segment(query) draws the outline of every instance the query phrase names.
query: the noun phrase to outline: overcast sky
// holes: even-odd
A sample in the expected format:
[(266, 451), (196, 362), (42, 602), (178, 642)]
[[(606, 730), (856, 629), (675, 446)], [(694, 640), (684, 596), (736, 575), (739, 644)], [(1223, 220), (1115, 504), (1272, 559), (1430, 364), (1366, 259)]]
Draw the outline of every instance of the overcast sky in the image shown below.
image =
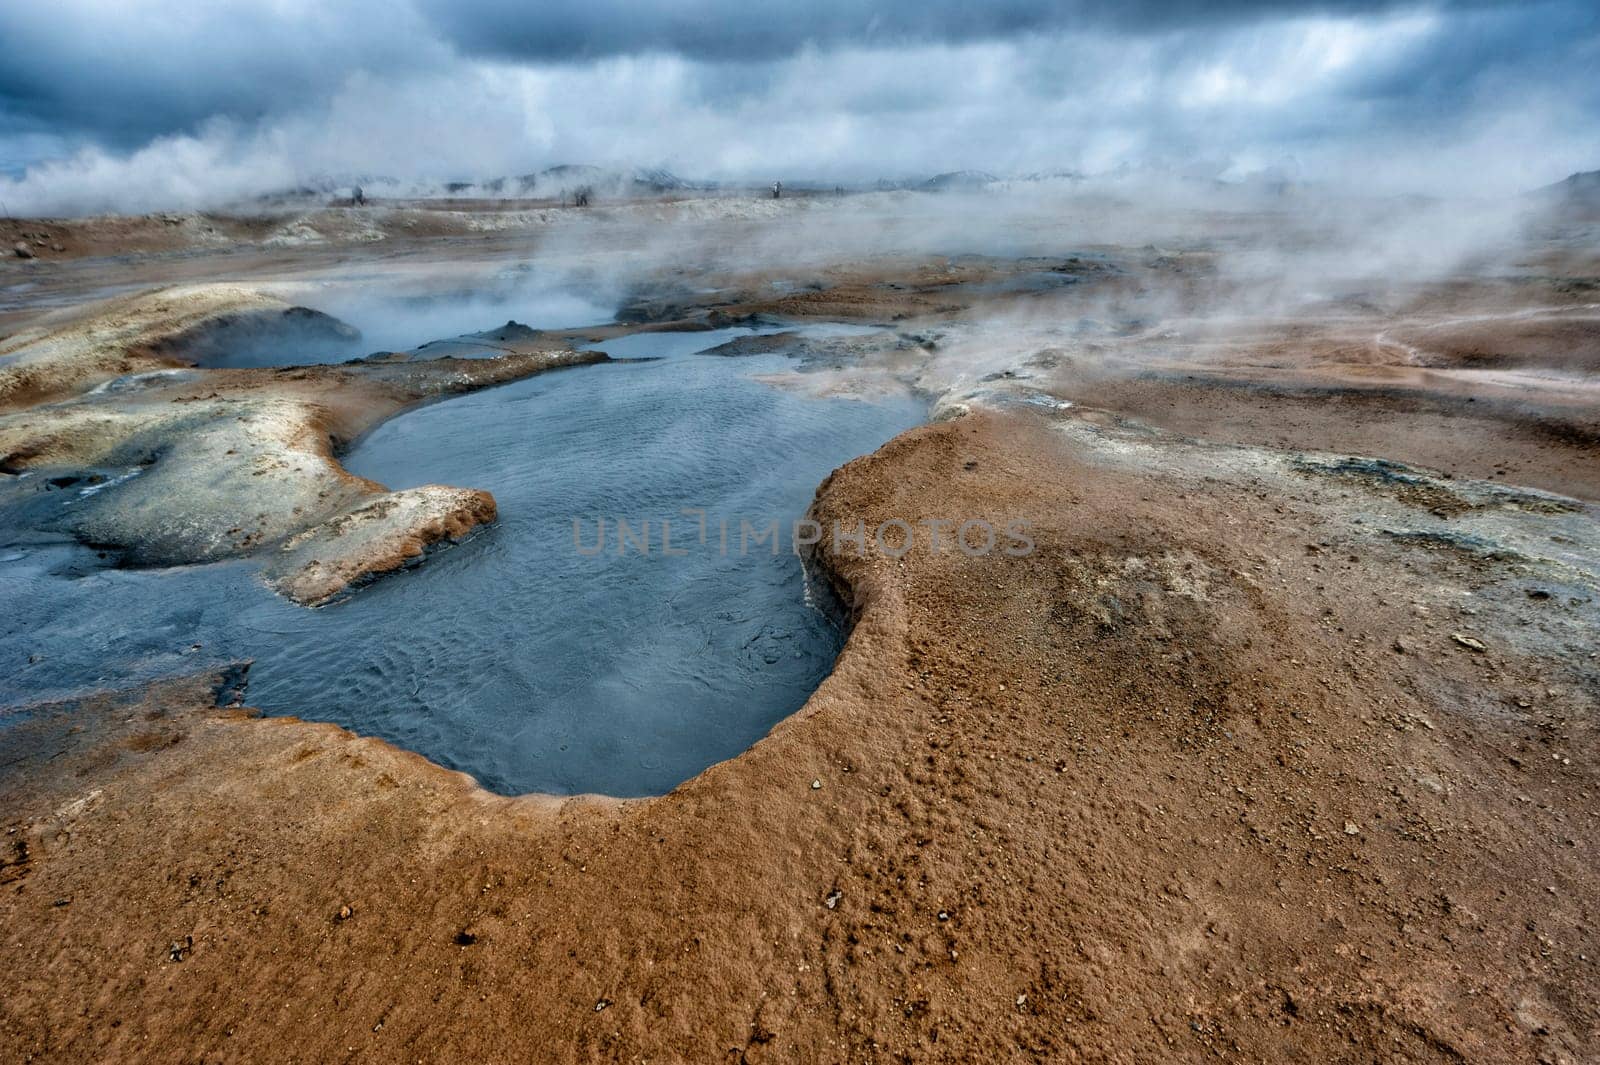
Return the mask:
[(0, 196), (12, 212), (199, 205), (318, 177), (364, 174), (447, 180), (525, 172), (563, 161), (669, 168), (691, 178), (864, 180), (973, 168), (1003, 174), (1148, 166), (1227, 179), (1274, 167), (1364, 188), (1500, 194), (1600, 166), (1600, 9), (1592, 0), (1539, 3), (1204, 3), (1199, 0), (929, 0), (875, 4), (743, 0), (18, 0), (0, 4), (0, 169)]

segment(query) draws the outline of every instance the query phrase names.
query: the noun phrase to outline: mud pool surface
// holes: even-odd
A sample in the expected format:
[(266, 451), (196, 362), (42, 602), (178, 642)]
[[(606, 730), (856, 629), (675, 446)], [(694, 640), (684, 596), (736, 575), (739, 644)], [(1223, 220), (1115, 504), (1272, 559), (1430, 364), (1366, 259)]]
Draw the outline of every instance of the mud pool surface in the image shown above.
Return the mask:
[[(694, 353), (752, 330), (640, 335), (601, 345), (617, 358), (652, 358), (553, 373), (409, 412), (379, 427), (343, 459), (350, 470), (395, 488), (437, 483), (487, 488), (498, 499), (500, 522), (407, 572), (385, 578), (324, 609), (303, 610), (263, 588), (253, 561), (137, 572), (112, 568), (85, 547), (29, 535), (16, 516), (43, 506), (70, 506), (94, 485), (47, 488), (21, 477), (0, 509), (0, 706), (12, 706), (237, 659), (254, 659), (246, 702), (265, 710), (327, 720), (413, 749), (503, 792), (655, 794), (742, 750), (801, 705), (830, 669), (843, 635), (814, 603), (787, 538), (776, 555), (766, 543), (741, 552), (740, 521), (789, 528), (830, 470), (924, 419), (924, 405), (909, 397), (871, 402), (800, 397), (751, 379), (791, 364), (782, 354), (729, 360)], [(619, 517), (636, 533), (649, 520), (651, 553), (617, 552)], [(684, 507), (704, 508), (710, 527), (705, 546)], [(672, 520), (674, 557), (661, 555), (661, 520)], [(593, 552), (600, 518), (607, 523), (603, 554)], [(725, 555), (717, 527), (724, 517), (731, 528)]]

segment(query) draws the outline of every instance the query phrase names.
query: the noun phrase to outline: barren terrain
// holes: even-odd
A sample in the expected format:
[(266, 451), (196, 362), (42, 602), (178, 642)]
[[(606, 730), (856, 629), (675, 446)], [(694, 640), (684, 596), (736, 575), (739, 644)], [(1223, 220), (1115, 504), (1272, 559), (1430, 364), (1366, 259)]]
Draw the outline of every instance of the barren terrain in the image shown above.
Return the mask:
[[(858, 224), (849, 202), (744, 212), (693, 203), (632, 208), (689, 248), (659, 261), (623, 238), (636, 219), (579, 223), (530, 217), (479, 241), (465, 213), (432, 238), (337, 239), (302, 249), (132, 241), (128, 262), (105, 262), (114, 224), (52, 239), (89, 257), (8, 265), (35, 286), (5, 305), (6, 352), (49, 338), (51, 359), (0, 419), (6, 473), (90, 471), (135, 438), (158, 460), (79, 537), (135, 552), (159, 544), (166, 564), (263, 551), (265, 580), (310, 603), (492, 516), (475, 497), (442, 518), (340, 475), (337, 445), (411, 403), (573, 362), (576, 341), (734, 323), (851, 322), (874, 330), (805, 347), (772, 387), (862, 397), (907, 388), (928, 398), (935, 419), (829, 476), (810, 510), (825, 534), (807, 562), (848, 604), (853, 627), (835, 670), (806, 706), (747, 752), (654, 799), (493, 795), (414, 754), (310, 720), (256, 717), (232, 695), (240, 674), (193, 676), (8, 712), (0, 730), (0, 961), (13, 976), (0, 1009), (0, 1055), (8, 1060), (1075, 1061), (1594, 1062), (1600, 1031), (1595, 711), (1600, 708), (1600, 392), (1599, 255), (1548, 224), (1446, 270), (1291, 288), (1281, 271), (1239, 264), (1278, 220), (1240, 213), (1081, 236), (1072, 215), (1007, 219), (1004, 251), (935, 251), (910, 238), (880, 253), (820, 240)], [(512, 249), (591, 278), (588, 255), (626, 258), (617, 326), (516, 336), (517, 351), (489, 361), (390, 357), (281, 371), (190, 367), (160, 340), (194, 328), (189, 318), (75, 349), (65, 342), (129, 312), (104, 290), (228, 279), (226, 306), (286, 308), (282, 287), (356, 264), (401, 279), (423, 266), (466, 276)], [(1028, 523), (1033, 551), (970, 553), (924, 533), (943, 519)], [(331, 542), (378, 503), (397, 514), (330, 581), (303, 545)], [(311, 466), (241, 490), (224, 460), (282, 459), (286, 448)], [(917, 531), (905, 553), (839, 535), (894, 519)], [(271, 434), (211, 437), (238, 405), (273, 412)], [(151, 369), (181, 377), (129, 393), (102, 386)], [(729, 358), (782, 342), (763, 339), (715, 352)], [(266, 520), (249, 542), (240, 513)]]

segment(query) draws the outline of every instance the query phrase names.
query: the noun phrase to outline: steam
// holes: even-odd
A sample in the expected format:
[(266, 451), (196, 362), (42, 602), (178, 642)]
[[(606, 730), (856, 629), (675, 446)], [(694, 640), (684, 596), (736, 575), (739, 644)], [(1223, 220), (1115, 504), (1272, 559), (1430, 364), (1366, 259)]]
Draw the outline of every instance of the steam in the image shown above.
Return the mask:
[[(1106, 370), (1117, 360), (1192, 359), (1233, 352), (1253, 334), (1267, 335), (1289, 321), (1345, 328), (1402, 310), (1417, 285), (1440, 280), (1517, 271), (1534, 209), (1520, 199), (1456, 200), (1347, 196), (1261, 185), (1236, 187), (1125, 178), (1119, 181), (1056, 180), (1004, 184), (969, 193), (892, 192), (780, 200), (746, 194), (547, 213), (528, 232), (528, 255), (508, 261), (502, 242), (477, 259), (469, 247), (429, 263), (364, 261), (357, 272), (341, 265), (281, 283), (280, 296), (338, 316), (364, 331), (358, 352), (400, 350), (497, 326), (511, 319), (541, 329), (574, 329), (608, 322), (621, 308), (640, 298), (704, 307), (707, 297), (746, 303), (835, 284), (899, 284), (898, 271), (948, 266), (969, 279), (991, 268), (1003, 279), (1019, 269), (1046, 284), (981, 301), (976, 320), (919, 322), (917, 329), (941, 333), (927, 392), (1021, 366), (1042, 349), (1058, 349)], [(882, 327), (901, 329), (885, 312)]]
[(1246, 5), (1207, 25), (1156, 4), (1113, 18), (1096, 8), (1014, 3), (1003, 17), (961, 15), (962, 5), (908, 5), (869, 25), (847, 15), (808, 35), (792, 12), (739, 8), (721, 33), (684, 38), (678, 21), (628, 5), (353, 5), (343, 16), (317, 4), (230, 1), (188, 27), (142, 17), (139, 2), (71, 0), (50, 10), (16, 4), (0, 13), (0, 37), (16, 42), (16, 59), (0, 77), (0, 155), (19, 176), (0, 180), (0, 198), (13, 215), (54, 215), (248, 206), (253, 198), (305, 184), (392, 178), (416, 192), (580, 162), (615, 168), (663, 167), (697, 180), (761, 184), (776, 180), (856, 185), (962, 169), (1013, 177), (1062, 172), (1163, 174), (1198, 181), (1284, 176), (1339, 191), (1505, 196), (1596, 166), (1600, 103), (1590, 78), (1597, 17), (1583, 4), (1400, 8), (1339, 17), (1308, 8), (1270, 16)]
[(139, 214), (171, 209), (204, 209), (246, 200), (275, 188), (288, 188), (298, 177), (286, 154), (243, 142), (225, 123), (215, 123), (201, 136), (172, 136), (160, 138), (127, 155), (116, 155), (96, 145), (86, 146), (70, 157), (37, 163), (18, 179), (0, 182), (0, 199), (11, 213), (26, 216), (75, 216), (105, 214)]

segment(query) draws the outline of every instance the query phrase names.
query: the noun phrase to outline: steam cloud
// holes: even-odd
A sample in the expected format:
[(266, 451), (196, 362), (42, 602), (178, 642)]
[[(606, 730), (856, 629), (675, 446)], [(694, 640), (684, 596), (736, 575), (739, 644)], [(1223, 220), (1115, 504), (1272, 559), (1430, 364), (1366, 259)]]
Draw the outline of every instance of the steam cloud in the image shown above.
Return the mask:
[(1528, 4), (1228, 3), (1009, 0), (984, 6), (932, 0), (861, 7), (838, 0), (807, 4), (703, 0), (687, 6), (611, 0), (525, 4), (502, 0), (345, 0), (214, 0), (176, 15), (155, 0), (63, 0), (0, 7), (0, 38), (9, 43), (0, 78), (0, 198), (14, 215), (215, 206), (315, 178), (384, 175), (422, 183), (523, 173), (559, 162), (662, 166), (699, 179), (863, 181), (964, 168), (1004, 174), (1149, 168), (1196, 177), (1231, 179), (1266, 172), (1366, 190), (1506, 194), (1592, 167), (1600, 129), (1600, 12), (1583, 0)]

